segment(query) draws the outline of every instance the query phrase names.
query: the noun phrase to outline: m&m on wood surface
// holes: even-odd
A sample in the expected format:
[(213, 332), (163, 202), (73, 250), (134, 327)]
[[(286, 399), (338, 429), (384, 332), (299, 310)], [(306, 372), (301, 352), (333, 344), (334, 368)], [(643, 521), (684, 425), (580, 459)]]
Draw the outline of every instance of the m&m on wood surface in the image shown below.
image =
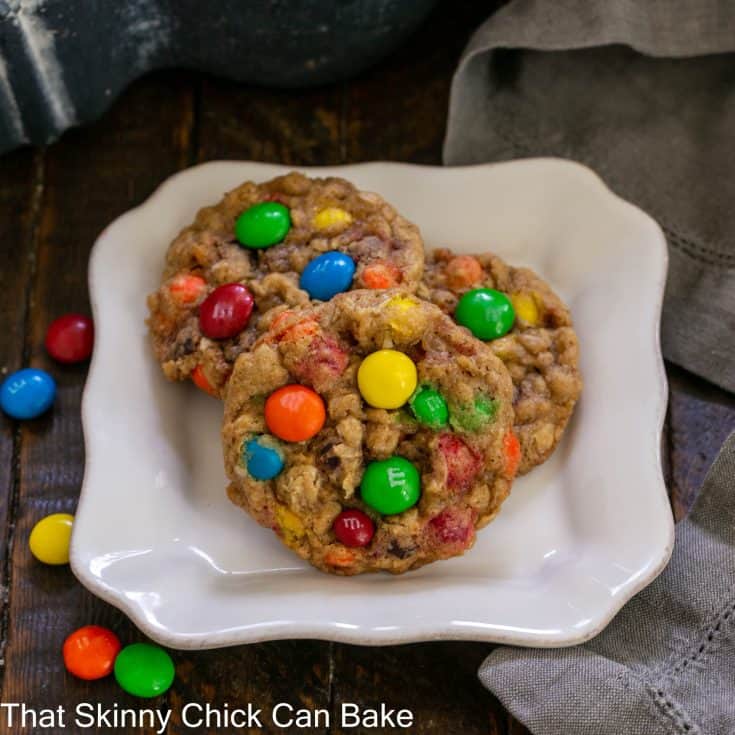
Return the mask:
[(15, 419), (26, 420), (35, 418), (46, 412), (51, 406), (56, 395), (56, 384), (53, 378), (45, 371), (34, 368), (25, 368), (12, 373), (5, 379), (0, 387), (0, 406), (5, 413)]
[(47, 516), (36, 523), (31, 532), (29, 539), (29, 548), (34, 557), (40, 562), (51, 565), (61, 565), (69, 563), (69, 549), (74, 516), (64, 513), (55, 513)]
[(63, 645), (62, 652), (64, 663), (68, 671), (79, 678), (86, 680), (94, 680), (102, 678), (112, 673), (115, 660), (121, 649), (121, 644), (117, 636), (107, 628), (95, 625), (87, 625), (75, 631), (67, 637)]
[(94, 340), (94, 328), (92, 320), (83, 314), (70, 313), (62, 316), (53, 321), (48, 328), (45, 339), (45, 347), (49, 355), (55, 360), (61, 363), (71, 364), (88, 360), (92, 353)]
[(169, 654), (160, 647), (147, 643), (135, 643), (124, 647), (115, 660), (114, 667), (115, 678), (122, 689), (132, 695), (144, 698), (151, 698), (165, 693), (170, 687), (174, 680), (175, 670), (173, 662)]

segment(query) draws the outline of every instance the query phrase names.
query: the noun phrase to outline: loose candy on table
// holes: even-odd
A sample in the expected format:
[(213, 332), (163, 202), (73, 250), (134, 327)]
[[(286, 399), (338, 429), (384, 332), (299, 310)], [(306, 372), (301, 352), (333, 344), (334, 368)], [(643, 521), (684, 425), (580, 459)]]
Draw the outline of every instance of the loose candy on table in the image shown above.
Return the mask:
[(51, 565), (61, 565), (69, 563), (69, 547), (74, 518), (71, 514), (57, 513), (45, 517), (36, 523), (31, 532), (29, 539), (29, 548), (34, 557), (40, 562)]
[(230, 283), (218, 287), (204, 300), (199, 309), (199, 320), (202, 333), (212, 339), (224, 339), (234, 337), (246, 327), (252, 312), (254, 304), (253, 296), (246, 287), (238, 283)]
[(374, 525), (370, 517), (362, 511), (355, 509), (350, 509), (341, 512), (334, 521), (333, 526), (333, 530), (338, 541), (344, 545), (350, 547), (363, 547), (368, 545), (372, 539), (375, 531)]
[(72, 313), (64, 315), (56, 319), (49, 325), (45, 339), (45, 346), (48, 353), (53, 359), (59, 362), (69, 364), (85, 361), (91, 356), (94, 339), (94, 329), (92, 320), (85, 315)]
[(367, 403), (376, 408), (391, 409), (399, 408), (407, 402), (416, 389), (417, 381), (417, 374), (416, 367), (412, 360), (405, 354), (396, 350), (384, 349), (372, 353), (363, 360), (358, 370), (358, 387), (361, 394)]
[(235, 223), (235, 235), (240, 244), (250, 249), (260, 249), (270, 247), (283, 241), (288, 233), (291, 226), (291, 222), (289, 209), (281, 203), (275, 202), (262, 202), (252, 206), (240, 214)]
[(114, 664), (114, 672), (116, 680), (123, 690), (132, 695), (144, 698), (151, 698), (165, 693), (170, 687), (174, 680), (175, 670), (173, 662), (168, 653), (159, 647), (146, 643), (136, 643), (126, 646), (118, 655)]
[(35, 418), (47, 411), (53, 403), (56, 393), (56, 384), (53, 378), (45, 371), (33, 368), (26, 368), (14, 372), (5, 379), (0, 387), (0, 406), (5, 413), (14, 418), (23, 420)]
[(63, 645), (62, 652), (65, 667), (72, 674), (79, 678), (86, 680), (96, 680), (107, 676), (112, 673), (116, 657), (121, 649), (121, 644), (118, 638), (113, 632), (106, 628), (94, 625), (87, 625), (75, 631), (67, 637)]
[(484, 340), (492, 340), (503, 336), (512, 328), (515, 317), (513, 306), (509, 298), (504, 294), (494, 289), (480, 288), (469, 291), (460, 298), (455, 311), (455, 320), (460, 324), (468, 328), (475, 337)]
[(323, 400), (315, 391), (302, 385), (292, 384), (278, 389), (266, 399), (264, 412), (265, 420), (270, 432), (280, 439), (291, 442), (298, 442), (310, 439), (320, 431), (326, 418), (326, 412)]
[(337, 294), (348, 290), (351, 286), (355, 270), (354, 260), (348, 255), (337, 251), (330, 251), (315, 258), (309, 262), (300, 277), (300, 287), (308, 293), (311, 298), (325, 301), (330, 299)]
[(284, 462), (283, 458), (278, 450), (265, 444), (262, 438), (247, 440), (243, 446), (243, 460), (248, 472), (254, 479), (261, 480), (270, 480), (280, 474), (284, 467)]
[(370, 507), (383, 515), (393, 515), (407, 510), (412, 507), (418, 502), (420, 495), (420, 477), (417, 468), (410, 462), (402, 457), (394, 456), (387, 459), (369, 463), (362, 478), (361, 487), (361, 495), (364, 502)]
[(421, 387), (414, 395), (411, 399), (410, 404), (411, 409), (416, 419), (432, 428), (440, 428), (446, 425), (449, 417), (449, 412), (447, 404), (442, 395), (435, 389), (428, 387)]

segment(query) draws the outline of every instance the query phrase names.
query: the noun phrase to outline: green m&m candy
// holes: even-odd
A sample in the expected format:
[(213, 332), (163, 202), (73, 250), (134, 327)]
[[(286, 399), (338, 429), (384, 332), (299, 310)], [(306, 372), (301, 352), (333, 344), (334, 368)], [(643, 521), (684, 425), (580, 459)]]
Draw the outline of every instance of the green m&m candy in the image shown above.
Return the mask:
[(168, 690), (173, 682), (175, 673), (174, 665), (168, 653), (158, 646), (146, 643), (136, 643), (127, 646), (118, 654), (114, 664), (114, 675), (122, 689), (132, 695), (144, 698), (151, 698), (162, 694)]
[(453, 427), (467, 431), (471, 431), (476, 432), (481, 430), (489, 423), (494, 420), (498, 407), (498, 402), (488, 396), (480, 395), (470, 404), (461, 405), (454, 410), (450, 422)]
[(424, 386), (419, 389), (410, 400), (410, 407), (417, 420), (433, 428), (441, 428), (447, 424), (449, 413), (446, 401), (438, 391), (432, 388)]
[(455, 312), (455, 321), (471, 330), (474, 336), (484, 340), (492, 340), (503, 336), (512, 328), (515, 317), (514, 308), (509, 298), (501, 292), (493, 289), (479, 288), (470, 291), (463, 295), (457, 305)]
[(287, 207), (277, 202), (262, 202), (252, 206), (240, 214), (235, 223), (235, 235), (240, 244), (247, 248), (254, 249), (260, 249), (269, 247), (283, 241), (289, 231), (291, 224), (290, 213)]
[(394, 456), (385, 460), (371, 462), (367, 467), (363, 476), (361, 486), (361, 495), (364, 502), (373, 509), (383, 515), (392, 515), (403, 512), (416, 504), (420, 496), (420, 477), (418, 471), (414, 465), (403, 457)]

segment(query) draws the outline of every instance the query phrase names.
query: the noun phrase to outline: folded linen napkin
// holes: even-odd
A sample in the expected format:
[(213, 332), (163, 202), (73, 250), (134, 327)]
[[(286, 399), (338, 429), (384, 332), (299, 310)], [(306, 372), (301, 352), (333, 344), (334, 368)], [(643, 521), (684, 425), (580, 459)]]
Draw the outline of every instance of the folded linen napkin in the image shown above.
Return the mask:
[[(548, 155), (572, 158), (591, 166), (615, 191), (650, 212), (663, 227), (669, 244), (670, 269), (663, 311), (662, 342), (665, 357), (727, 389), (735, 392), (735, 54), (735, 3), (729, 0), (600, 0), (512, 0), (488, 20), (472, 37), (453, 80), (444, 158), (449, 165)], [(732, 434), (711, 469), (690, 516), (677, 526), (675, 552), (665, 573), (624, 607), (604, 632), (585, 645), (559, 650), (497, 648), (482, 665), (479, 678), (535, 735), (735, 735), (735, 438)]]
[(494, 14), (475, 34), (463, 56), (453, 81), (444, 158), (449, 165), (547, 155), (573, 158), (590, 166), (618, 193), (650, 212), (665, 229), (670, 251), (670, 270), (663, 312), (662, 340), (665, 357), (729, 390), (735, 391), (735, 76), (735, 57), (724, 52), (735, 50), (735, 2), (728, 0), (579, 0), (514, 0)]
[(536, 735), (727, 735), (735, 734), (735, 432), (728, 438), (705, 480), (689, 516), (677, 525), (673, 556), (666, 570), (647, 588), (627, 603), (609, 626), (588, 644), (566, 649), (536, 649), (498, 648), (483, 662), (479, 674), (481, 680), (515, 716)]

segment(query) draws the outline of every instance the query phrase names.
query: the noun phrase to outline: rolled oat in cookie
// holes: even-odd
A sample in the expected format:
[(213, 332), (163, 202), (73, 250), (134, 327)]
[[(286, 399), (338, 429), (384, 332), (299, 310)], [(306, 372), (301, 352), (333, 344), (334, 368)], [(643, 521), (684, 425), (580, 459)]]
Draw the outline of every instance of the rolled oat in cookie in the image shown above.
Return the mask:
[(560, 440), (582, 389), (582, 381), (579, 369), (579, 348), (569, 309), (545, 282), (530, 269), (510, 267), (501, 258), (489, 253), (478, 255), (457, 255), (446, 249), (437, 249), (428, 256), (423, 280), (418, 293), (461, 321), (463, 317), (473, 331), (480, 331), (472, 321), (473, 316), (488, 321), (487, 315), (499, 312), (495, 303), (483, 314), (483, 304), (478, 302), (486, 289), (498, 290), (509, 308), (498, 317), (501, 336), (489, 339), (487, 334), (482, 335), (490, 349), (503, 361), (513, 380), (514, 433), (519, 437), (521, 449), (520, 475), (548, 459)]
[(217, 204), (200, 210), (194, 222), (182, 231), (169, 246), (161, 286), (148, 298), (150, 330), (155, 354), (169, 380), (193, 379), (201, 388), (220, 396), (237, 356), (250, 347), (279, 311), (314, 300), (324, 301), (341, 292), (356, 288), (383, 289), (396, 287), (415, 292), (422, 274), (424, 253), (419, 230), (376, 194), (361, 191), (341, 178), (310, 178), (294, 172), (260, 184), (246, 182), (230, 192)]
[(239, 356), (226, 391), (223, 442), (230, 498), (298, 554), (323, 571), (346, 575), (382, 570), (398, 573), (466, 552), (474, 543), (476, 530), (493, 519), (508, 494), (520, 459), (519, 443), (512, 432), (512, 385), (507, 370), (487, 346), (456, 325), (435, 306), (401, 290), (376, 291), (358, 290), (334, 297), (330, 302), (281, 314), (250, 351)]

